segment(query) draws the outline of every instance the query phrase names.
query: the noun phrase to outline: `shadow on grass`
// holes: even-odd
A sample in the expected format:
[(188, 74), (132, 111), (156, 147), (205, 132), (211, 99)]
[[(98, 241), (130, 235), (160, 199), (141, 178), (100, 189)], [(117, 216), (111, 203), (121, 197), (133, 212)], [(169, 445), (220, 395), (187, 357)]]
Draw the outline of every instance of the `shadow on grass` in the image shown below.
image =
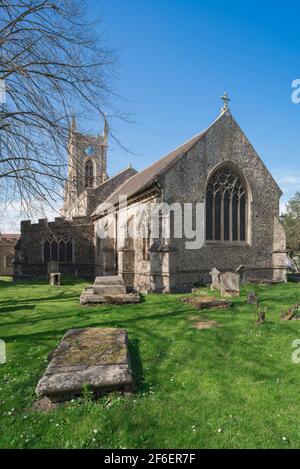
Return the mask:
[[(0, 304), (0, 314), (10, 313), (22, 311), (23, 312), (32, 311), (35, 309), (35, 305), (14, 305), (14, 303), (13, 302), (12, 306), (8, 306), (2, 307)], [(21, 324), (23, 322), (22, 320)]]
[(0, 301), (0, 307), (4, 306), (15, 305), (26, 305), (33, 302), (36, 303), (47, 302), (51, 302), (64, 300), (77, 299), (77, 297), (79, 302), (79, 294), (75, 292), (70, 294), (67, 293), (63, 291), (62, 290), (59, 294), (52, 296), (51, 295), (42, 297), (34, 297), (21, 299), (15, 298), (17, 299), (6, 299), (2, 301)]
[[(49, 282), (48, 277), (44, 276), (37, 279), (29, 280), (19, 280), (13, 281), (12, 277), (0, 277), (0, 288), (12, 288), (16, 286), (19, 287), (28, 287), (29, 285), (38, 286), (49, 286)], [(73, 276), (68, 276), (70, 275), (64, 276), (64, 274), (61, 278), (61, 286), (74, 286), (82, 284), (92, 284), (94, 280), (90, 279), (80, 278)]]
[(146, 392), (149, 390), (149, 386), (144, 380), (144, 371), (142, 363), (142, 359), (140, 354), (139, 343), (139, 339), (134, 339), (129, 341), (128, 346), (129, 356), (132, 367), (133, 375), (135, 390), (138, 392)]

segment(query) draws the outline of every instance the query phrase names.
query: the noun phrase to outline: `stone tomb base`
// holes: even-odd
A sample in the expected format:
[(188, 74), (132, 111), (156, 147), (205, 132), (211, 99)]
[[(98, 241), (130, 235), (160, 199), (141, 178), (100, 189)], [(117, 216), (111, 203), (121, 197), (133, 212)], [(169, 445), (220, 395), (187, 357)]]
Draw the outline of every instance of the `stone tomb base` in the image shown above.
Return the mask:
[(140, 303), (140, 295), (137, 293), (127, 293), (124, 281), (121, 276), (104, 276), (102, 277), (96, 277), (93, 287), (89, 287), (85, 289), (82, 293), (80, 297), (80, 304), (84, 305), (107, 304), (115, 304)]
[(114, 390), (118, 390), (122, 392), (133, 392), (133, 377), (128, 352), (128, 346), (127, 331), (122, 329), (104, 328), (87, 328), (85, 329), (72, 329), (67, 331), (58, 347), (52, 354), (51, 361), (36, 388), (36, 394), (40, 397), (46, 397), (55, 402), (69, 400), (74, 397), (81, 395), (86, 386), (97, 395)]
[(192, 297), (188, 297), (180, 298), (180, 301), (191, 304), (193, 306), (198, 309), (206, 309), (215, 308), (228, 309), (231, 305), (231, 303), (226, 300), (222, 299), (218, 300), (216, 298), (208, 296), (194, 296)]

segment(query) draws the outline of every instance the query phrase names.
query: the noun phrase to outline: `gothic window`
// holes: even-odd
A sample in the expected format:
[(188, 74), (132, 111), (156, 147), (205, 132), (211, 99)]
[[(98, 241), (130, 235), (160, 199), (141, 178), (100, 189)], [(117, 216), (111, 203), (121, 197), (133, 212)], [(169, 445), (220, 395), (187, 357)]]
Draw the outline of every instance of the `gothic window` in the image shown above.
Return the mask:
[(206, 241), (237, 242), (242, 242), (246, 241), (247, 225), (247, 195), (245, 186), (240, 176), (236, 173), (232, 167), (228, 165), (224, 165), (213, 173), (208, 183), (206, 194)]
[(66, 262), (68, 263), (72, 263), (73, 261), (73, 243), (70, 239), (66, 244)]
[(56, 261), (62, 263), (73, 263), (73, 256), (74, 252), (73, 243), (69, 236), (61, 235), (50, 235), (48, 239), (44, 241), (43, 246), (43, 254), (44, 262)]
[(150, 246), (151, 234), (150, 224), (149, 222), (145, 222), (143, 227), (142, 230), (142, 260), (145, 261), (149, 261), (149, 250)]
[(91, 160), (88, 160), (85, 165), (85, 187), (90, 188), (92, 188), (94, 184), (94, 171), (93, 164)]
[(7, 256), (6, 254), (5, 261), (5, 268), (11, 268), (13, 265), (14, 256), (12, 254), (8, 254)]
[(45, 262), (49, 262), (51, 259), (51, 245), (49, 241), (45, 241), (44, 244), (44, 260)]

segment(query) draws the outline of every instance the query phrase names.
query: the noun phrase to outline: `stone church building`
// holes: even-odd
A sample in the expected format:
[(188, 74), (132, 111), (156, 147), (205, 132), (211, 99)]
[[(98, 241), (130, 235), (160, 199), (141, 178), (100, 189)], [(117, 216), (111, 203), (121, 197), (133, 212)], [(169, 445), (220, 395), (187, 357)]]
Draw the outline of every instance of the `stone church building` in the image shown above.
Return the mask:
[(19, 234), (4, 234), (0, 233), (0, 276), (13, 276), (13, 262), (15, 255), (15, 246), (19, 238)]
[[(102, 135), (91, 136), (78, 133), (74, 119), (70, 130), (68, 145), (69, 170), (62, 215), (53, 222), (42, 220), (35, 224), (24, 220), (21, 225), (21, 237), (16, 246), (15, 279), (35, 278), (46, 275), (48, 263), (53, 260), (59, 263), (59, 272), (81, 276), (93, 280), (96, 275), (122, 275), (129, 290), (164, 292), (186, 290), (195, 284), (210, 281), (209, 272), (214, 266), (221, 271), (236, 270), (240, 265), (244, 265), (250, 278), (278, 281), (285, 281), (286, 275), (285, 234), (279, 219), (279, 203), (281, 191), (277, 184), (228, 109), (225, 95), (225, 103), (220, 115), (208, 128), (141, 172), (137, 172), (130, 166), (111, 178), (107, 176), (107, 127)], [(190, 231), (186, 231), (187, 219), (190, 223)], [(153, 231), (153, 219), (158, 230)], [(190, 216), (186, 216), (185, 209), (189, 209)], [(168, 225), (167, 232), (162, 228)], [(153, 211), (153, 206), (160, 208)]]

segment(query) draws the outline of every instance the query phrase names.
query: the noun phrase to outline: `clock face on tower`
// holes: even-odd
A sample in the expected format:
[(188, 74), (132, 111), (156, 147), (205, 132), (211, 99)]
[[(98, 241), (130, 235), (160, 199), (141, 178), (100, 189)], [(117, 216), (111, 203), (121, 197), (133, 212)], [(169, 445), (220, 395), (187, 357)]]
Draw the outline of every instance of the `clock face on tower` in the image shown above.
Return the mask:
[(85, 151), (86, 155), (91, 156), (92, 156), (96, 153), (96, 149), (92, 146), (89, 146), (85, 148)]

